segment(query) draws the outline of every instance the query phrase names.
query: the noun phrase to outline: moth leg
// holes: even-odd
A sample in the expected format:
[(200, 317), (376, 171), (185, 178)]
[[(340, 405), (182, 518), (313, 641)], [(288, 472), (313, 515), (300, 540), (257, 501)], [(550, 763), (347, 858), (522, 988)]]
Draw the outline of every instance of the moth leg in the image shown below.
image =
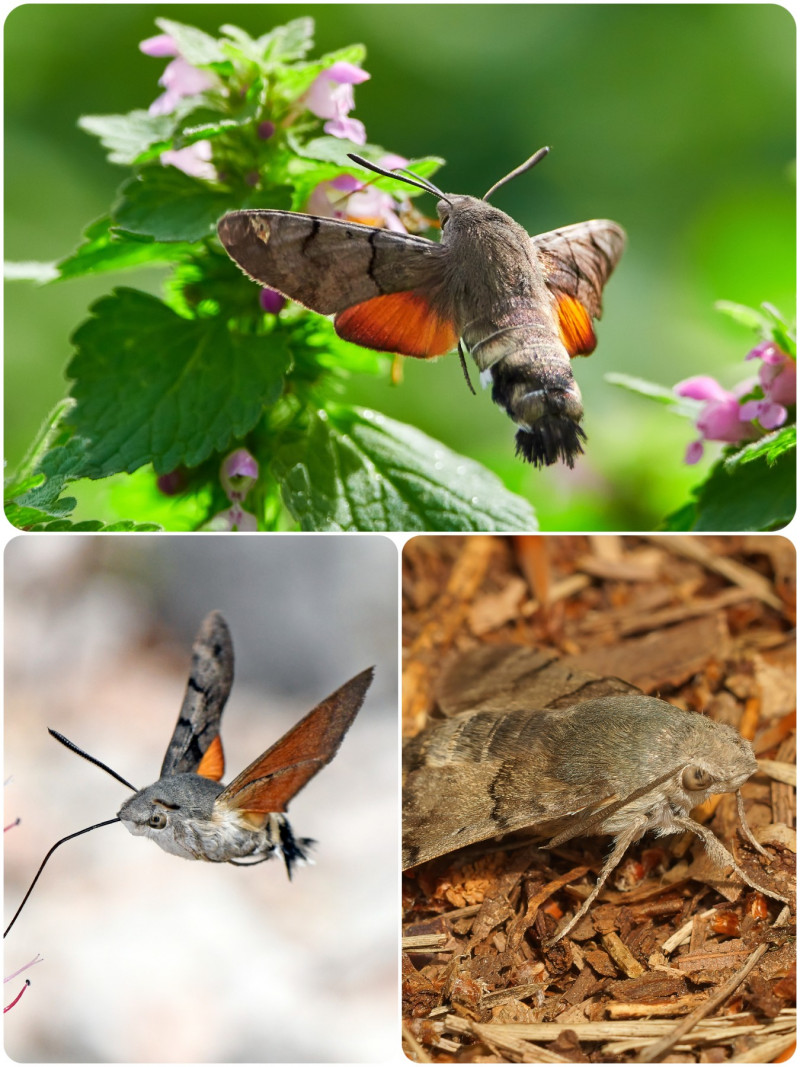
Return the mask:
[(473, 396), (477, 395), (470, 378), (468, 368), (466, 362), (461, 340), (459, 338), (458, 345), (458, 352), (463, 373), (468, 386)]
[(750, 829), (746, 819), (742, 795), (740, 789), (736, 790), (737, 809), (743, 833), (746, 838), (750, 843), (761, 855), (768, 856), (766, 851), (757, 841), (754, 837)]
[(619, 835), (615, 840), (613, 848), (602, 869), (595, 885), (590, 894), (572, 918), (550, 939), (542, 943), (544, 948), (550, 948), (565, 936), (586, 913), (611, 873), (618, 865), (622, 859), (628, 847), (642, 835), (643, 828), (637, 824), (626, 832)]
[(682, 828), (691, 832), (701, 840), (712, 862), (722, 869), (731, 868), (746, 884), (769, 897), (788, 904), (790, 899), (762, 886), (753, 880), (740, 868), (731, 854), (713, 833), (706, 827), (687, 817), (675, 817), (674, 822)]

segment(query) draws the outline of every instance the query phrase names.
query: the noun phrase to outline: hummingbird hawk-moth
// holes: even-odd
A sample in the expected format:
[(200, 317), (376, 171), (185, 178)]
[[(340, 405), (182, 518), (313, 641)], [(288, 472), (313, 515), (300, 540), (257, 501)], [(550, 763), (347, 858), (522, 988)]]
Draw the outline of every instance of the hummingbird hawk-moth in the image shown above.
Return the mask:
[[(768, 855), (747, 827), (740, 787), (758, 769), (751, 745), (731, 727), (641, 693), (620, 680), (613, 680), (613, 694), (549, 709), (525, 701), (525, 690), (538, 666), (533, 651), (491, 645), (453, 665), (444, 687), (454, 694), (461, 674), (476, 705), (429, 726), (404, 746), (403, 823), (403, 868), (407, 869), (465, 846), (521, 829), (549, 839), (544, 847), (557, 846), (575, 837), (608, 834), (614, 838), (613, 847), (588, 898), (549, 943), (561, 939), (586, 912), (629, 846), (650, 830), (659, 836), (688, 831), (698, 837), (717, 868), (732, 869), (748, 885), (781, 902), (786, 898), (752, 880), (711, 830), (691, 818), (690, 811), (715, 794), (735, 792), (744, 837), (761, 855)], [(502, 709), (503, 693), (487, 694), (487, 683), (505, 675), (511, 710)], [(587, 684), (570, 669), (570, 683), (576, 691)]]
[(361, 672), (324, 700), (228, 784), (223, 787), (224, 757), (219, 733), (221, 717), (233, 682), (233, 650), (230, 632), (221, 613), (213, 611), (204, 619), (193, 645), (191, 670), (177, 723), (166, 751), (158, 780), (141, 791), (51, 728), (51, 735), (81, 756), (98, 765), (135, 793), (121, 807), (116, 817), (63, 838), (50, 849), (5, 933), (12, 927), (52, 852), (63, 842), (95, 828), (119, 821), (133, 834), (148, 837), (166, 851), (183, 858), (250, 866), (276, 855), (282, 856), (290, 879), (295, 864), (307, 860), (313, 839), (295, 837), (285, 813), (291, 800), (334, 756), (362, 704), (373, 678), (373, 667)]
[(335, 219), (277, 210), (243, 210), (226, 214), (217, 225), (220, 239), (231, 258), (254, 280), (319, 313), (333, 315), (337, 334), (364, 347), (422, 358), (435, 357), (457, 349), (464, 365), (462, 342), (480, 369), (482, 381), (492, 383), (492, 398), (517, 424), (516, 453), (537, 467), (563, 460), (571, 468), (584, 442), (582, 397), (571, 368), (570, 357), (591, 354), (596, 344), (592, 320), (601, 317), (603, 289), (622, 253), (626, 240), (623, 228), (608, 219), (587, 221), (531, 237), (515, 220), (486, 201), (498, 188), (542, 159), (549, 149), (544, 148), (496, 184), (481, 199), (442, 192), (428, 180), (383, 169), (353, 154), (349, 158), (378, 174), (413, 184), (437, 196), (441, 241)]

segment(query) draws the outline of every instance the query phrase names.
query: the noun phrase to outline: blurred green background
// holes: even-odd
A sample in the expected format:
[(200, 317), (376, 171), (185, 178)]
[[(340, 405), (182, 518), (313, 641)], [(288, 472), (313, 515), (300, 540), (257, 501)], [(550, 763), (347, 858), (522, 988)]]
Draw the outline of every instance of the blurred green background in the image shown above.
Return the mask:
[[(54, 261), (74, 248), (84, 225), (105, 213), (127, 171), (106, 163), (97, 141), (77, 129), (77, 117), (147, 107), (156, 96), (163, 63), (140, 54), (137, 43), (156, 32), (153, 19), (163, 15), (213, 32), (229, 21), (257, 34), (299, 15), (314, 15), (319, 54), (357, 41), (365, 43), (370, 81), (356, 88), (356, 116), (366, 123), (369, 140), (404, 156), (442, 155), (448, 163), (435, 180), (444, 190), (478, 195), (544, 143), (554, 150), (544, 163), (497, 194), (494, 202), (534, 233), (594, 217), (614, 218), (627, 229), (630, 244), (608, 287), (598, 350), (574, 366), (586, 406), (587, 453), (572, 472), (561, 466), (537, 472), (513, 457), (513, 425), (486, 395), (470, 396), (455, 357), (429, 362), (405, 360), (403, 384), (353, 378), (345, 398), (411, 423), (458, 451), (482, 461), (533, 503), (544, 529), (650, 529), (681, 503), (717, 452), (712, 444), (702, 465), (688, 469), (681, 460), (694, 431), (688, 422), (603, 381), (609, 371), (636, 375), (670, 385), (692, 374), (709, 373), (730, 387), (751, 372), (742, 361), (754, 339), (712, 307), (719, 298), (756, 306), (766, 299), (788, 314), (795, 304), (795, 27), (791, 14), (777, 5), (162, 5), (137, 5), (26, 5), (12, 11), (5, 24), (6, 134), (6, 259)], [(6, 444), (8, 464), (14, 468), (49, 408), (64, 394), (70, 335), (83, 319), (88, 302), (120, 283), (158, 292), (163, 275), (153, 269), (37, 287), (16, 281), (6, 289)], [(433, 202), (417, 201), (432, 215)]]

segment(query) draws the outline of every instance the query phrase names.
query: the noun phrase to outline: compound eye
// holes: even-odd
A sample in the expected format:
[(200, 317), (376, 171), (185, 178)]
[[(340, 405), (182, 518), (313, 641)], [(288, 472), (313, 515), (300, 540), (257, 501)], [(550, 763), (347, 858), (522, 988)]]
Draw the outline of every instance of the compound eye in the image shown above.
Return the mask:
[(714, 783), (715, 779), (708, 771), (703, 768), (696, 766), (689, 766), (684, 771), (682, 777), (682, 783), (684, 788), (688, 791), (700, 791), (706, 789)]
[(156, 829), (160, 829), (165, 827), (167, 823), (167, 817), (165, 813), (158, 811), (154, 811), (150, 816), (148, 820), (149, 826)]

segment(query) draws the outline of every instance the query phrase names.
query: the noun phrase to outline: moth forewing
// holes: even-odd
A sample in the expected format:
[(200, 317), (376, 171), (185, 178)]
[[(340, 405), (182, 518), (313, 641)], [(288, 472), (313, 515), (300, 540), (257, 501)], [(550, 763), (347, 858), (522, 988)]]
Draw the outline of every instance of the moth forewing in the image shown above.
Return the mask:
[[(464, 343), (481, 372), (492, 382), (492, 399), (507, 412), (517, 426), (517, 454), (537, 467), (562, 460), (571, 468), (584, 442), (582, 399), (570, 365), (571, 356), (590, 353), (596, 344), (591, 320), (600, 316), (602, 290), (623, 250), (625, 233), (615, 222), (596, 220), (530, 238), (518, 223), (483, 199), (440, 192), (425, 182), (422, 186), (442, 198), (436, 206), (442, 222), (441, 242), (341, 220), (273, 210), (232, 212), (221, 219), (217, 232), (226, 251), (250, 277), (317, 312), (335, 315), (334, 326), (341, 336), (365, 347), (423, 358), (445, 354)], [(494, 186), (488, 194), (544, 157), (542, 150)], [(385, 174), (380, 168), (354, 157), (359, 163)], [(419, 182), (395, 173), (395, 177), (419, 186)]]
[(224, 770), (224, 762), (218, 738), (221, 717), (233, 683), (233, 652), (231, 636), (227, 624), (221, 614), (215, 611), (206, 616), (193, 643), (190, 675), (178, 719), (161, 767), (161, 776), (197, 771), (210, 747), (215, 741), (218, 747), (208, 765), (213, 767), (215, 773), (199, 772), (209, 777), (221, 778)]
[(217, 798), (217, 806), (260, 812), (283, 812), (291, 799), (320, 769), (332, 760), (363, 702), (374, 675), (374, 668), (369, 668), (350, 680), (318, 705), (275, 744), (245, 769)]

